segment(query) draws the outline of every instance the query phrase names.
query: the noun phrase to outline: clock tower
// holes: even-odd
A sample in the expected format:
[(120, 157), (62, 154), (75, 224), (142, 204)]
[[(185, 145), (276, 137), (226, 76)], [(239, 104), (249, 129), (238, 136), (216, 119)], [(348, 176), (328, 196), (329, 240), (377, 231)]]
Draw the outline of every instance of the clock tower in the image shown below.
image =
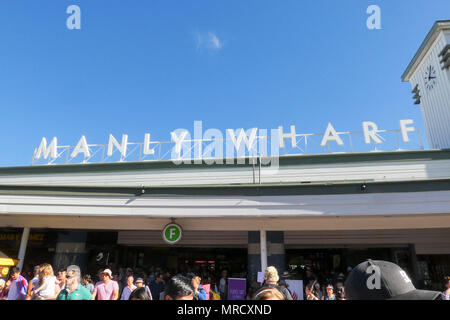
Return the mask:
[(435, 149), (450, 149), (450, 20), (436, 22), (408, 66), (401, 79), (410, 82), (413, 90), (415, 104), (420, 105), (426, 128), (430, 148)]

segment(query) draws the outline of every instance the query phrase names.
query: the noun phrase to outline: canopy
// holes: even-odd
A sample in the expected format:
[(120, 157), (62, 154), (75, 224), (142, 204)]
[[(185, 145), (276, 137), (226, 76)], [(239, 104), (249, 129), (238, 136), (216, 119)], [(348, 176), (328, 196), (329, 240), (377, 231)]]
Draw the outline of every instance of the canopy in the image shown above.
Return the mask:
[(17, 265), (18, 261), (18, 260), (10, 258), (7, 255), (0, 251), (0, 266), (13, 266)]

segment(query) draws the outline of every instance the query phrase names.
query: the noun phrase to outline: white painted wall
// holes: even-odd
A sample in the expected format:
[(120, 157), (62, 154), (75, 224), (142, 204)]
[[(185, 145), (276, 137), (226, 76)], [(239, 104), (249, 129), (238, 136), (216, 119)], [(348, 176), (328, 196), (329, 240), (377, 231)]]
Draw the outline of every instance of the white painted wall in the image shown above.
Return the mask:
[[(192, 169), (182, 170), (153, 170), (133, 172), (88, 173), (70, 174), (9, 175), (0, 176), (0, 185), (69, 186), (106, 186), (110, 187), (171, 186), (202, 185), (221, 184), (225, 185), (232, 184), (250, 184), (254, 182), (254, 173), (257, 184), (259, 180), (259, 169), (253, 171), (252, 167), (244, 168), (235, 168), (224, 165), (223, 168), (204, 168), (196, 169), (194, 165)], [(450, 160), (434, 160), (422, 159), (414, 161), (381, 161), (361, 163), (354, 163), (288, 166), (283, 166), (276, 172), (262, 168), (261, 173), (261, 183), (290, 183), (313, 182), (342, 181), (408, 181), (432, 179), (443, 179), (450, 178)]]
[(0, 195), (0, 213), (8, 215), (29, 215), (107, 217), (147, 217), (152, 218), (205, 217), (254, 217), (298, 217), (365, 216), (411, 215), (422, 214), (450, 214), (450, 191), (432, 191), (428, 192), (378, 193), (334, 195), (276, 196), (214, 196), (204, 197), (131, 197), (67, 196), (48, 196)]
[[(432, 149), (446, 149), (450, 148), (450, 69), (442, 70), (440, 61), (442, 57), (438, 57), (440, 53), (446, 45), (450, 44), (450, 30), (443, 30), (439, 35), (412, 75), (410, 82), (413, 89), (417, 84), (419, 85), (421, 100), (421, 109), (427, 133), (429, 144)], [(428, 90), (425, 85), (425, 71), (431, 64), (437, 72), (437, 84), (432, 90)]]

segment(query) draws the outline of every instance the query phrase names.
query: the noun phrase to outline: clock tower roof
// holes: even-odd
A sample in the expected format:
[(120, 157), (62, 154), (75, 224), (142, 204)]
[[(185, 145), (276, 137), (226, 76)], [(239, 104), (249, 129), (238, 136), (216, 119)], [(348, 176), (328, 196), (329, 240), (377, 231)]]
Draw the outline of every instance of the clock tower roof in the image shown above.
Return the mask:
[(439, 36), (440, 32), (446, 30), (450, 30), (450, 20), (441, 20), (435, 22), (432, 28), (421, 45), (410, 63), (405, 71), (402, 76), (402, 81), (406, 82), (410, 81), (411, 77), (424, 57), (432, 46), (434, 42), (437, 38)]

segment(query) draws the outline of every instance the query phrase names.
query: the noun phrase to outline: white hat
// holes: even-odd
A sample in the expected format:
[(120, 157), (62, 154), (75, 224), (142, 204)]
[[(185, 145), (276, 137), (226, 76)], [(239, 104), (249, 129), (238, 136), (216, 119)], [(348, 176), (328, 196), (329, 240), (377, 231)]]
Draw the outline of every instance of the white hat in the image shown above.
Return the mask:
[(109, 278), (112, 278), (112, 271), (110, 269), (106, 269), (104, 270), (103, 270), (101, 274), (107, 274), (111, 277)]
[(277, 269), (273, 266), (270, 266), (266, 268), (264, 276), (264, 280), (269, 281), (273, 281), (277, 282), (279, 281), (279, 277)]

